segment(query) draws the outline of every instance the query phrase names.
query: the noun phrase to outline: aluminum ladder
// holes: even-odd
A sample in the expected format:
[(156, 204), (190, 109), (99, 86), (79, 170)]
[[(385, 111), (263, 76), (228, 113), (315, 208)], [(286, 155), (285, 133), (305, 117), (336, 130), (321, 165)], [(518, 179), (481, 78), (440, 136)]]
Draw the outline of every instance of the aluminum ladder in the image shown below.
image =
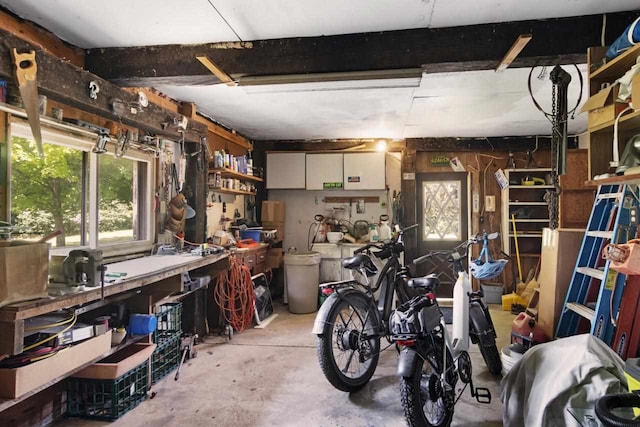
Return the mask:
[(636, 185), (618, 184), (620, 185), (599, 185), (587, 228), (584, 236), (556, 332), (556, 337), (565, 337), (588, 331), (612, 347), (615, 330), (615, 322), (610, 318), (617, 315), (622, 297), (626, 276), (609, 269), (609, 262), (602, 258), (602, 250), (609, 243), (625, 243), (636, 235), (638, 216), (637, 208), (638, 204)]

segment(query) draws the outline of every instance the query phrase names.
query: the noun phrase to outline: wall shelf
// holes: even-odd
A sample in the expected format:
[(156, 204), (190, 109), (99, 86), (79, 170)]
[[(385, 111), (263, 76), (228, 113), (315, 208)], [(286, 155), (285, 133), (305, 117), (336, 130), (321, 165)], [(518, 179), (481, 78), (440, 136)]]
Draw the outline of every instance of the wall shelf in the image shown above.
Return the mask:
[(547, 189), (554, 188), (554, 186), (552, 185), (509, 185), (508, 189), (509, 188), (516, 189)]
[(262, 182), (264, 179), (251, 175), (244, 174), (227, 168), (215, 168), (213, 169), (209, 169), (209, 173), (214, 173), (219, 172), (222, 177), (234, 178), (242, 180), (249, 181)]
[(231, 189), (223, 188), (209, 187), (210, 191), (213, 192), (226, 194), (243, 195), (254, 195), (257, 193), (247, 191)]
[(623, 175), (613, 176), (608, 178), (596, 180), (590, 180), (585, 182), (585, 186), (592, 186), (596, 187), (600, 185), (621, 184), (640, 184), (640, 174), (631, 174), (627, 175)]

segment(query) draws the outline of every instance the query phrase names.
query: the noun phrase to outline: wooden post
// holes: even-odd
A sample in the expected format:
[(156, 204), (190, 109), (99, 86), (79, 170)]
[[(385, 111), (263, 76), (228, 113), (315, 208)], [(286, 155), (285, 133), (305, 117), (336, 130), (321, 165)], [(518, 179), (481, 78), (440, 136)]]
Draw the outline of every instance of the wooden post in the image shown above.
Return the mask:
[(9, 177), (8, 173), (9, 169), (8, 146), (9, 127), (8, 124), (8, 114), (0, 111), (0, 220), (7, 221), (9, 217), (8, 188)]
[[(404, 227), (415, 224), (417, 216), (416, 209), (416, 183), (415, 179), (416, 165), (416, 145), (415, 141), (407, 141), (406, 147), (402, 152), (401, 175), (401, 188), (404, 213), (404, 220), (401, 226)], [(418, 248), (417, 231), (416, 232), (408, 233), (404, 236), (405, 248), (405, 263), (412, 261), (417, 255)]]

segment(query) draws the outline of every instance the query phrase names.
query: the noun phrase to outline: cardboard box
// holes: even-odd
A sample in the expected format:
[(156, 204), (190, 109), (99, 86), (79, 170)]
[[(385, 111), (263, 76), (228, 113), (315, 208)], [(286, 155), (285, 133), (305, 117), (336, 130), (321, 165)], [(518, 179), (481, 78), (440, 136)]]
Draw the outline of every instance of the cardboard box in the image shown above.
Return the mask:
[(128, 346), (73, 375), (73, 377), (95, 379), (115, 379), (135, 368), (149, 359), (156, 347), (156, 344), (144, 343), (136, 343)]
[(636, 110), (640, 109), (640, 74), (636, 74), (632, 80), (632, 87), (631, 100), (635, 110)]
[(45, 243), (38, 243), (15, 240), (0, 241), (0, 307), (13, 303), (35, 299), (48, 297), (47, 291), (49, 254), (49, 245)]
[(266, 268), (281, 268), (283, 261), (283, 252), (282, 248), (270, 248), (267, 252)]
[(261, 221), (264, 222), (285, 222), (285, 206), (284, 202), (278, 201), (273, 201), (267, 200), (262, 202)]
[(627, 103), (615, 102), (618, 95), (619, 85), (615, 84), (606, 87), (602, 89), (587, 100), (582, 107), (581, 112), (588, 111), (588, 127), (591, 128), (598, 126), (602, 124), (614, 121), (617, 115), (627, 107)]
[(16, 398), (51, 381), (64, 376), (73, 370), (107, 353), (111, 347), (111, 330), (106, 333), (90, 339), (61, 351), (51, 357), (18, 368), (8, 369), (0, 369), (0, 397), (9, 398)]
[(281, 241), (284, 239), (285, 233), (285, 223), (284, 221), (280, 222), (275, 222), (263, 221), (262, 226), (264, 231), (265, 230), (277, 230), (276, 237), (275, 241)]

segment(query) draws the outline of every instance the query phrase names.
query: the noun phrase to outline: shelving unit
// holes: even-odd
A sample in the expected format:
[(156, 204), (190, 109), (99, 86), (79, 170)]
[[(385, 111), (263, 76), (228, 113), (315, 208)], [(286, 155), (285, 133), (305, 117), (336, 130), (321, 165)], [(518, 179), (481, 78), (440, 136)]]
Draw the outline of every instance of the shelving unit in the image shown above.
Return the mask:
[(511, 185), (502, 190), (502, 221), (503, 251), (509, 255), (515, 254), (515, 240), (513, 231), (512, 214), (516, 213), (516, 227), (520, 256), (533, 258), (539, 256), (541, 251), (542, 229), (548, 225), (549, 221), (547, 204), (543, 199), (546, 190), (555, 188), (551, 185), (521, 185), (522, 180), (528, 176), (543, 179), (551, 172), (550, 168), (505, 169), (504, 171)]
[[(603, 47), (593, 47), (588, 49), (589, 77), (589, 97), (598, 93), (604, 84), (612, 84), (633, 66), (640, 55), (640, 44), (632, 47), (619, 56), (604, 64), (604, 55), (607, 49)], [(588, 128), (589, 138), (589, 168), (588, 178), (592, 179), (596, 175), (611, 172), (609, 163), (613, 158), (613, 140), (614, 120)], [(640, 110), (628, 112), (620, 118), (618, 128), (618, 145), (619, 153), (622, 153), (628, 140), (640, 130)]]
[[(227, 168), (213, 168), (208, 170), (210, 174), (220, 173), (223, 179), (227, 178), (238, 179), (242, 181), (249, 182), (263, 182), (262, 178), (251, 175), (244, 174)], [(210, 185), (209, 187), (210, 191), (218, 193), (238, 195), (255, 195), (255, 192), (221, 187), (215, 187)]]
[(251, 175), (244, 174), (227, 168), (217, 168), (213, 169), (209, 169), (209, 173), (213, 173), (220, 172), (223, 178), (233, 178), (242, 180), (247, 181), (262, 182), (264, 179)]

